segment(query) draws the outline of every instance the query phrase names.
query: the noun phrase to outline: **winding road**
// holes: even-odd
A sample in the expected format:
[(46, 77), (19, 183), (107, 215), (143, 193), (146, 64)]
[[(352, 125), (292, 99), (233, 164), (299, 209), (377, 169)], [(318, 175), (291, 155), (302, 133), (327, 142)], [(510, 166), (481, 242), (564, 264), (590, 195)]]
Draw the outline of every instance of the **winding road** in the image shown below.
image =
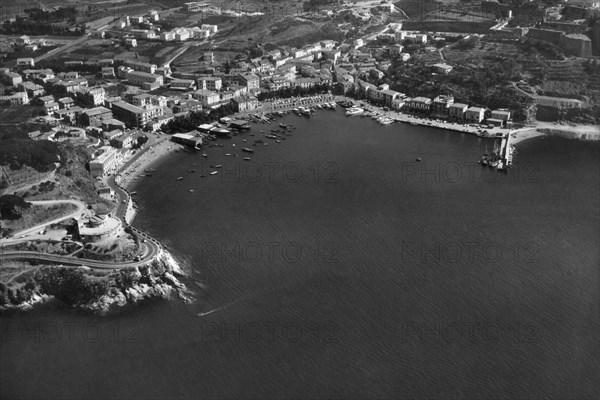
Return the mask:
[[(112, 176), (108, 181), (109, 186), (114, 190), (118, 200), (115, 216), (122, 221), (124, 227), (128, 227), (139, 237), (142, 257), (137, 261), (125, 262), (101, 261), (70, 256), (57, 255), (30, 251), (4, 251), (3, 246), (20, 242), (27, 239), (11, 239), (3, 240), (0, 247), (0, 261), (15, 260), (35, 260), (41, 262), (57, 263), (62, 265), (83, 266), (100, 269), (116, 269), (128, 267), (136, 267), (144, 265), (161, 253), (161, 244), (155, 239), (127, 223), (125, 219), (126, 207), (123, 203), (123, 199), (128, 203), (130, 194), (127, 191), (116, 184)], [(77, 210), (67, 215), (22, 231), (16, 234), (18, 236), (34, 232), (50, 225), (72, 217), (79, 216), (86, 208), (84, 203), (74, 200), (51, 200), (47, 201), (33, 201), (32, 204), (49, 205), (70, 203), (76, 206)]]

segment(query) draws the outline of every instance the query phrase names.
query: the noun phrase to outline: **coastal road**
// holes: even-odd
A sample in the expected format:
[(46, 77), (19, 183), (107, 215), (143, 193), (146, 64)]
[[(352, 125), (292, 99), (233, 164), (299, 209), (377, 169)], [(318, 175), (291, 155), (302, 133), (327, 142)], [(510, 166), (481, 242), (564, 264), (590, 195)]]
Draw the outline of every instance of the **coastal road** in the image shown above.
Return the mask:
[(86, 209), (86, 205), (80, 201), (74, 200), (47, 200), (45, 201), (30, 201), (34, 205), (49, 206), (65, 204), (71, 204), (75, 206), (76, 210), (68, 214), (29, 228), (20, 231), (13, 234), (13, 238), (2, 240), (2, 246), (16, 243), (28, 239), (18, 239), (19, 236), (29, 235), (30, 234), (42, 230), (46, 227), (53, 224), (58, 223), (66, 219), (79, 217)]
[(15, 260), (36, 260), (40, 262), (56, 263), (58, 264), (76, 266), (85, 266), (98, 269), (117, 269), (129, 267), (138, 267), (144, 265), (156, 255), (155, 248), (149, 245), (146, 249), (146, 256), (139, 261), (131, 262), (123, 262), (121, 263), (109, 261), (101, 261), (85, 259), (68, 256), (55, 255), (29, 251), (13, 251), (1, 252), (0, 257), (0, 261)]

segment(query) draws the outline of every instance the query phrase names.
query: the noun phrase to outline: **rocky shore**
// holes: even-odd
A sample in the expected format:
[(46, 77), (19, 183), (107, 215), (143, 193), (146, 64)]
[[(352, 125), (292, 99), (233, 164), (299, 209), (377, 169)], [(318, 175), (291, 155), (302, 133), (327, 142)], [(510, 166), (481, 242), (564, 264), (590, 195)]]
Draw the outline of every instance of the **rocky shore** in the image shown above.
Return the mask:
[(5, 288), (0, 295), (0, 310), (18, 309), (23, 310), (31, 309), (34, 305), (50, 301), (59, 301), (77, 308), (91, 311), (102, 314), (112, 309), (141, 301), (145, 299), (154, 298), (172, 299), (176, 297), (183, 301), (188, 303), (193, 301), (192, 293), (186, 287), (177, 277), (183, 275), (182, 269), (178, 264), (166, 251), (159, 256), (143, 266), (126, 268), (105, 272), (91, 269), (87, 267), (42, 266), (19, 288)]

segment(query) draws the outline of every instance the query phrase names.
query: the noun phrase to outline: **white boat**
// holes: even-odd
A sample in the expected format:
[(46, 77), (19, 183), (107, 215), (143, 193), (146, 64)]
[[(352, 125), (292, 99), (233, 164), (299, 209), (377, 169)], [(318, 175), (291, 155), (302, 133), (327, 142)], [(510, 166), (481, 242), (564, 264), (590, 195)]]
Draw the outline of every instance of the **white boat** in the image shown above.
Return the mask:
[(359, 115), (363, 113), (364, 113), (364, 109), (363, 109), (359, 107), (351, 107), (346, 110), (346, 115), (349, 116)]
[(215, 175), (219, 172), (217, 171), (213, 171), (209, 173), (212, 175)]

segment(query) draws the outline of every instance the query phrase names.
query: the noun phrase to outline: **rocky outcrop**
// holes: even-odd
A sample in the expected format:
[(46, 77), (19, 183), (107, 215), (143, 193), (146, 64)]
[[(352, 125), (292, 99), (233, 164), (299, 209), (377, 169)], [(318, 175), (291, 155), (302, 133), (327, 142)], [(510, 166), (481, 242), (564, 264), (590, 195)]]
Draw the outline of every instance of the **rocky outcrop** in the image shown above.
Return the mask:
[(182, 269), (170, 254), (164, 251), (153, 260), (141, 266), (118, 269), (103, 275), (87, 267), (46, 266), (39, 269), (25, 287), (15, 291), (8, 288), (2, 295), (0, 299), (0, 309), (29, 309), (35, 304), (55, 299), (78, 308), (91, 310), (95, 312), (103, 313), (115, 308), (152, 298), (172, 299), (176, 296), (183, 301), (188, 302), (193, 301), (191, 293), (177, 277), (183, 275)]

